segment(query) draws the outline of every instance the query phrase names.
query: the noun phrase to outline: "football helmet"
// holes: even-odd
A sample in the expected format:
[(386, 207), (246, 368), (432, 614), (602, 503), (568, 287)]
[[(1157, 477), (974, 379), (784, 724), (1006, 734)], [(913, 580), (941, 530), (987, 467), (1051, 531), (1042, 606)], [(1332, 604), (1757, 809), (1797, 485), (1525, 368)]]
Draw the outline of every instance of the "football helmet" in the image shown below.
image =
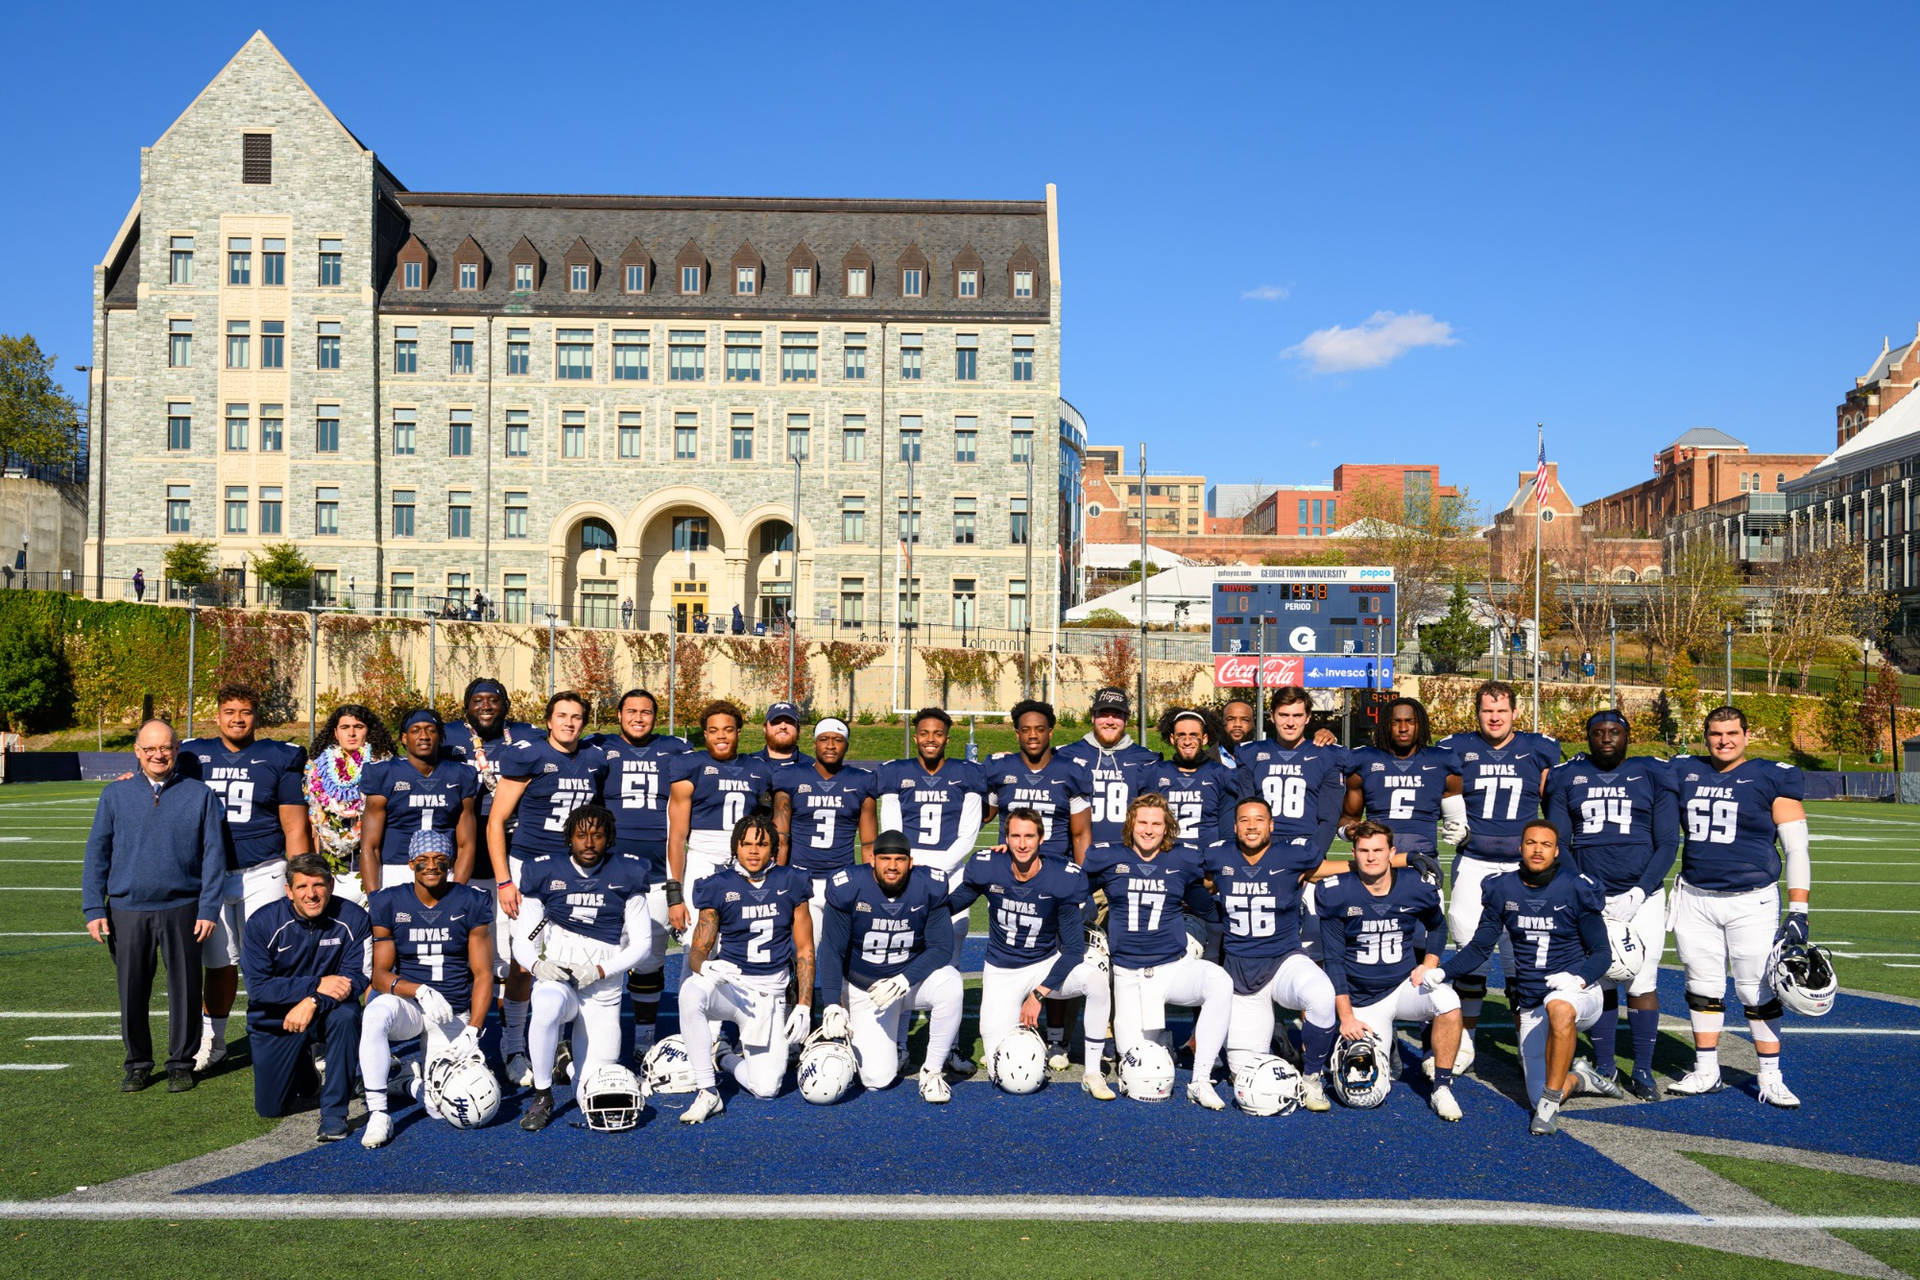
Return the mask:
[(618, 1132), (638, 1127), (646, 1107), (646, 1089), (642, 1082), (624, 1066), (611, 1061), (594, 1066), (578, 1088), (576, 1100), (589, 1128), (605, 1132)]
[(799, 1057), (797, 1076), (799, 1092), (807, 1102), (818, 1105), (830, 1105), (841, 1101), (850, 1089), (858, 1071), (859, 1059), (848, 1038), (844, 1013), (836, 1020), (832, 1015), (838, 1010), (837, 1006), (830, 1009), (821, 1027), (806, 1038)]
[(1018, 1095), (1031, 1094), (1041, 1088), (1048, 1079), (1048, 1047), (1039, 1032), (1025, 1025), (1016, 1027), (997, 1042), (988, 1058), (987, 1065), (989, 1079), (1004, 1091)]
[(676, 1033), (658, 1040), (647, 1053), (643, 1062), (645, 1089), (648, 1094), (682, 1094), (696, 1092), (694, 1065), (683, 1037)]
[(1233, 1073), (1233, 1088), (1235, 1103), (1250, 1115), (1267, 1116), (1287, 1114), (1298, 1108), (1301, 1098), (1302, 1078), (1297, 1070), (1282, 1058), (1259, 1054)]
[(1837, 978), (1828, 949), (1817, 945), (1797, 943), (1784, 939), (1774, 945), (1768, 964), (1769, 979), (1781, 1003), (1796, 1013), (1813, 1017), (1823, 1016), (1832, 1009), (1837, 989)]
[(1611, 961), (1605, 976), (1607, 980), (1618, 983), (1630, 981), (1637, 976), (1645, 959), (1645, 953), (1637, 937), (1632, 933), (1628, 922), (1608, 919), (1606, 925), (1610, 943)]
[(1175, 1075), (1173, 1060), (1166, 1049), (1154, 1041), (1142, 1041), (1128, 1047), (1120, 1056), (1118, 1067), (1119, 1092), (1141, 1101), (1163, 1101), (1170, 1097)]
[(477, 1129), (489, 1123), (498, 1112), (501, 1101), (499, 1083), (478, 1049), (466, 1041), (463, 1047), (456, 1047), (438, 1056), (428, 1064), (423, 1076), (423, 1092), (429, 1105), (456, 1129)]
[(1366, 1109), (1377, 1107), (1385, 1101), (1391, 1086), (1388, 1049), (1376, 1036), (1370, 1034), (1358, 1040), (1342, 1038), (1336, 1044), (1330, 1071), (1332, 1085), (1340, 1101), (1349, 1108)]

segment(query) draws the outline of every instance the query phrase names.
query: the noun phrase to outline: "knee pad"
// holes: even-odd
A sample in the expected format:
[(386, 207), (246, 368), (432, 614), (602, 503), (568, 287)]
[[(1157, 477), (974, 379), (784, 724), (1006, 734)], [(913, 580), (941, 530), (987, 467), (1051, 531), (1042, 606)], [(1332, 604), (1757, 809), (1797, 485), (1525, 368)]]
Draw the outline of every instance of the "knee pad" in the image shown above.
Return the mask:
[(1691, 1011), (1698, 1013), (1724, 1014), (1725, 1006), (1724, 1000), (1718, 997), (1701, 996), (1688, 989), (1685, 995), (1686, 1004)]
[(1784, 1012), (1783, 1005), (1778, 996), (1764, 1003), (1744, 1005), (1744, 1013), (1749, 1022), (1766, 1022), (1780, 1019)]
[(1454, 979), (1451, 985), (1458, 996), (1463, 1000), (1484, 1000), (1487, 990), (1486, 978), (1481, 974), (1467, 974)]
[(1602, 1001), (1602, 1011), (1618, 1011), (1620, 990), (1617, 984), (1610, 984), (1603, 990)]

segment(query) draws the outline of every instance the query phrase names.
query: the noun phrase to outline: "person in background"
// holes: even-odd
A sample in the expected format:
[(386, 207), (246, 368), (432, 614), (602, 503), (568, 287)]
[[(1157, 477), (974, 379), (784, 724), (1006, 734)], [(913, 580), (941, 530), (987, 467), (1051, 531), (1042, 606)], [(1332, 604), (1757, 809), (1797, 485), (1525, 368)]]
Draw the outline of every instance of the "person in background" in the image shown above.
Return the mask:
[(634, 610), (634, 605), (631, 597), (624, 597), (620, 607), (622, 623), (622, 629), (631, 629)]
[(364, 906), (367, 894), (359, 879), (358, 866), (361, 822), (365, 801), (360, 784), (362, 772), (368, 764), (392, 758), (396, 752), (384, 721), (361, 704), (344, 704), (334, 710), (311, 743), (303, 782), (313, 849), (326, 859), (334, 873), (336, 894)]
[(144, 572), (143, 568), (136, 568), (133, 578), (133, 586), (137, 602), (143, 602), (144, 598), (145, 584)]
[(731, 624), (732, 633), (736, 635), (744, 634), (746, 629), (745, 619), (740, 605), (736, 604), (732, 607)]

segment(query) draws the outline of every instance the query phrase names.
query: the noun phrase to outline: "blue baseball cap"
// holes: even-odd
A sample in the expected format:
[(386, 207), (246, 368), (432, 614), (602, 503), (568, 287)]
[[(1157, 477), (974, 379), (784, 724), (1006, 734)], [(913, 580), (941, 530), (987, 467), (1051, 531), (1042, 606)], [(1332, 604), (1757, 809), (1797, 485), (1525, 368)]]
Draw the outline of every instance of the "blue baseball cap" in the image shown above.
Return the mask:
[(771, 724), (784, 719), (797, 725), (801, 722), (799, 711), (795, 704), (782, 701), (770, 705), (766, 714), (765, 723)]

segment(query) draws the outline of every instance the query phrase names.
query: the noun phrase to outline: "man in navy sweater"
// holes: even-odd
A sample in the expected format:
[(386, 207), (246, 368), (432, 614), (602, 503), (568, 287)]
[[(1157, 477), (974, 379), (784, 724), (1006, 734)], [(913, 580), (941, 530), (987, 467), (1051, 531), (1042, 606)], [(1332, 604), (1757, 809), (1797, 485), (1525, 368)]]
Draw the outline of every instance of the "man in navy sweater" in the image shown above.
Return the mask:
[(300, 853), (286, 863), (287, 896), (260, 909), (246, 923), (241, 961), (249, 996), (247, 1022), (255, 1079), (256, 1110), (262, 1117), (278, 1117), (292, 1110), (295, 1096), (311, 1092), (310, 1044), (322, 1047), (323, 1075), (319, 1083), (320, 1120), (316, 1138), (322, 1142), (338, 1141), (347, 1135), (347, 1108), (358, 1049), (361, 996), (370, 982), (371, 922), (366, 909), (332, 894), (332, 872), (321, 855)]
[(212, 934), (223, 904), (226, 867), (222, 803), (205, 784), (175, 774), (177, 740), (171, 725), (155, 718), (142, 724), (134, 741), (140, 772), (109, 784), (102, 793), (87, 843), (83, 867), (82, 904), (89, 935), (109, 946), (117, 971), (122, 1036), (126, 1052), (123, 1091), (136, 1092), (150, 1084), (154, 1065), (149, 1010), (157, 956), (165, 958), (170, 1040), (166, 1065), (170, 1093), (193, 1088), (192, 1062), (201, 1038), (201, 970), (198, 947)]

